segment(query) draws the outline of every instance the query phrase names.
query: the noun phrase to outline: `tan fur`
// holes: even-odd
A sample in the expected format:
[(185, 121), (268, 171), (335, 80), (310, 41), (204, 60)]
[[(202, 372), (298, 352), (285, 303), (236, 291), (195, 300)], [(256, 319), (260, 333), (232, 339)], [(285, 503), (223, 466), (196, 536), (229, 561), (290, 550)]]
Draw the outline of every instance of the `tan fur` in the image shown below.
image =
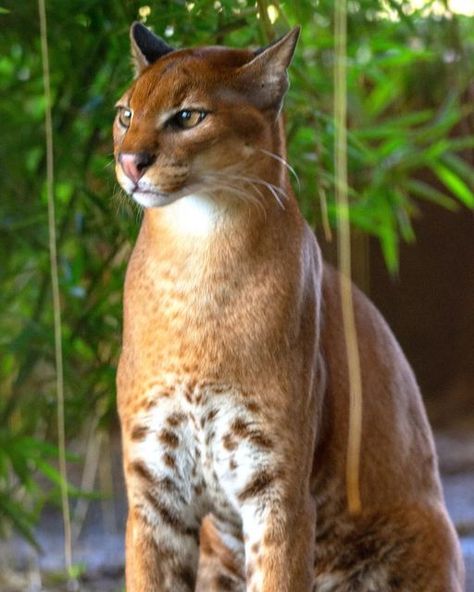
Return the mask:
[[(337, 272), (322, 264), (317, 242), (300, 214), (281, 160), (285, 152), (279, 109), (286, 87), (286, 70), (297, 38), (294, 32), (256, 57), (251, 51), (210, 48), (167, 53), (150, 65), (144, 58), (136, 59), (140, 75), (119, 103), (133, 110), (130, 128), (124, 131), (116, 121), (114, 132), (118, 179), (129, 193), (137, 193), (119, 163), (119, 153), (153, 152), (154, 160), (140, 180), (163, 207), (145, 208), (142, 227), (128, 268), (125, 288), (123, 349), (118, 372), (118, 402), (123, 434), (124, 463), (130, 508), (127, 529), (127, 592), (233, 591), (270, 592), (385, 592), (461, 592), (464, 573), (458, 543), (444, 506), (432, 438), (415, 379), (395, 339), (378, 312), (357, 289), (354, 293), (363, 382), (364, 408), (361, 472), (362, 515), (349, 517), (344, 493), (348, 424), (348, 381)], [(194, 129), (175, 131), (162, 122), (174, 109), (202, 108), (210, 113)], [(208, 512), (201, 534), (201, 561), (197, 585), (198, 528)], [(196, 221), (187, 217), (190, 194), (196, 194)]]

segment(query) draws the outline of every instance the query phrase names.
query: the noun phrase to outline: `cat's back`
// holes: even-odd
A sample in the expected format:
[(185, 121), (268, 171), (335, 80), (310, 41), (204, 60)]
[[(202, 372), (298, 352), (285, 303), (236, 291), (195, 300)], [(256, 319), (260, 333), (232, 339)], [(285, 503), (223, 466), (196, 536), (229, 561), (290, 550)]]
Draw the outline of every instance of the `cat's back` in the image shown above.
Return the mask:
[[(396, 339), (382, 316), (373, 304), (361, 291), (354, 287), (353, 296), (362, 382), (363, 411), (361, 462), (361, 476), (362, 496), (374, 503), (382, 505), (412, 496), (417, 498), (421, 491), (437, 502), (441, 495), (434, 444), (419, 390), (413, 372)], [(323, 278), (322, 303), (321, 346), (326, 365), (327, 377), (326, 408), (323, 423), (331, 444), (327, 449), (342, 476), (346, 468), (346, 447), (349, 418), (349, 388), (347, 368), (347, 355), (341, 309), (339, 274), (331, 267), (325, 264)]]

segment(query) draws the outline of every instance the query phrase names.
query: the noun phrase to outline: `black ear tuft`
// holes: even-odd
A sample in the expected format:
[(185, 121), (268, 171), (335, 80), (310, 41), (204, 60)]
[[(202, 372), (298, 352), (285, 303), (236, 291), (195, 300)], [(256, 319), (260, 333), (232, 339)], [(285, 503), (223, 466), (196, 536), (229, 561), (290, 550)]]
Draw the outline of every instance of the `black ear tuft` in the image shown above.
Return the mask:
[(147, 66), (156, 61), (163, 56), (175, 50), (167, 44), (164, 40), (157, 36), (141, 23), (136, 22), (131, 25), (130, 33), (132, 52), (132, 57), (134, 61), (137, 75)]

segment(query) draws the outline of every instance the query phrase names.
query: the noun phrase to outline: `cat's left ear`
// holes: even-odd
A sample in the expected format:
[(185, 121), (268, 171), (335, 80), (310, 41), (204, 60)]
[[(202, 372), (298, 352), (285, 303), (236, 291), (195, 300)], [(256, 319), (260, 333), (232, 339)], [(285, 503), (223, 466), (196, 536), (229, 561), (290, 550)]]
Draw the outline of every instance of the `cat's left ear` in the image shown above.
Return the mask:
[(142, 70), (159, 59), (161, 57), (175, 50), (167, 44), (164, 40), (157, 36), (144, 25), (138, 22), (132, 24), (130, 31), (131, 49), (136, 76), (139, 76)]
[(277, 41), (266, 47), (257, 51), (254, 58), (239, 69), (238, 77), (244, 85), (252, 100), (260, 109), (275, 109), (278, 113), (281, 108), (284, 96), (289, 86), (288, 80), (287, 69), (292, 59), (300, 33), (299, 25)]

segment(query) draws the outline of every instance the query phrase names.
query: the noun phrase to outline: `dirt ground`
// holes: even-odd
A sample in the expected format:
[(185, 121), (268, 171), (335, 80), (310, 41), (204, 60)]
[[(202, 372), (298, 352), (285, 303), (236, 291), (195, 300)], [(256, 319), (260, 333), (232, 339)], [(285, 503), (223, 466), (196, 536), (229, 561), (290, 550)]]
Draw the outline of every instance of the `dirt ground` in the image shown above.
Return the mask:
[[(56, 509), (48, 508), (43, 514), (37, 533), (42, 549), (40, 555), (16, 536), (6, 541), (0, 541), (0, 592), (123, 592), (123, 560), (124, 554), (123, 529), (126, 506), (124, 497), (118, 450), (113, 456), (114, 462), (111, 467), (115, 493), (112, 499), (89, 503), (81, 532), (74, 544), (74, 563), (81, 575), (76, 582), (68, 585), (61, 573), (63, 564), (62, 516)], [(472, 419), (461, 418), (459, 421), (435, 430), (438, 451), (447, 505), (461, 539), (468, 574), (466, 592), (474, 592), (474, 432)]]

